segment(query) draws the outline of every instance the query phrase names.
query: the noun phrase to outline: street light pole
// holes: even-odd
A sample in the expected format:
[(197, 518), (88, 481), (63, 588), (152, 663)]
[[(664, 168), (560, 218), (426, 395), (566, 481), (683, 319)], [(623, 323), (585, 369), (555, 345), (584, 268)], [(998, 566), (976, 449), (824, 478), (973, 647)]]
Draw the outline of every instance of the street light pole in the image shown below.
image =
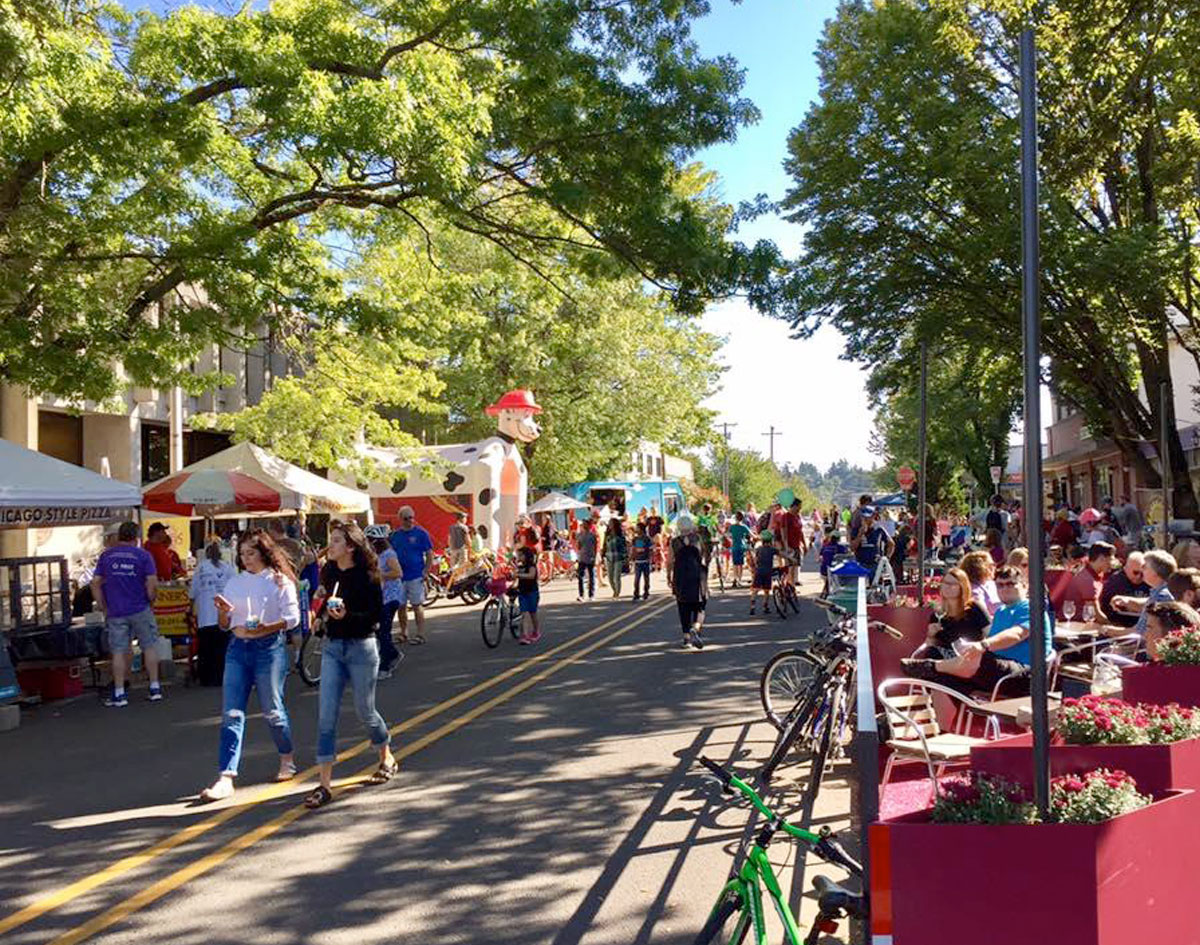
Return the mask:
[(926, 508), (927, 496), (927, 345), (923, 339), (920, 348), (919, 436), (918, 453), (919, 477), (918, 500), (918, 533), (917, 537), (918, 555), (918, 605), (925, 606), (925, 578), (927, 549), (926, 544), (927, 516)]
[(1036, 49), (1033, 28), (1026, 28), (1020, 35), (1020, 82), (1023, 351), (1024, 391), (1024, 508), (1028, 538), (1028, 553), (1031, 666), (1031, 693), (1034, 753), (1034, 799), (1043, 821), (1047, 820), (1050, 792), (1048, 710), (1048, 686), (1045, 645), (1045, 592), (1043, 551), (1041, 532), (1043, 498), (1040, 419), (1040, 258), (1038, 205), (1038, 167)]
[(1160, 433), (1159, 448), (1161, 472), (1162, 502), (1162, 549), (1169, 549), (1169, 531), (1171, 487), (1171, 470), (1169, 457), (1168, 388), (1167, 380), (1162, 380), (1160, 384)]

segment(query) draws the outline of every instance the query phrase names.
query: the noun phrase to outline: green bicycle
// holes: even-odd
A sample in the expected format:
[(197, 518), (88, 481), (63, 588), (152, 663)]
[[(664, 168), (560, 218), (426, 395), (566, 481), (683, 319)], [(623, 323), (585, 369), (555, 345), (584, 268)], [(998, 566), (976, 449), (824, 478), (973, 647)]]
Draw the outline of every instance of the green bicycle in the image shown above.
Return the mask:
[(802, 938), (800, 929), (769, 860), (767, 849), (779, 830), (805, 843), (825, 862), (843, 866), (861, 880), (862, 868), (838, 843), (827, 827), (816, 833), (794, 826), (769, 809), (751, 786), (704, 756), (698, 760), (720, 784), (725, 794), (735, 789), (745, 796), (766, 820), (737, 873), (723, 888), (703, 928), (695, 940), (695, 945), (718, 943), (740, 945), (753, 927), (756, 945), (767, 945), (767, 933), (763, 903), (764, 886), (785, 928), (787, 942), (791, 945), (816, 945), (820, 935), (836, 932), (838, 919), (844, 916), (865, 917), (867, 907), (863, 896), (843, 888), (822, 876), (814, 877), (813, 884), (819, 891), (819, 915), (807, 937)]

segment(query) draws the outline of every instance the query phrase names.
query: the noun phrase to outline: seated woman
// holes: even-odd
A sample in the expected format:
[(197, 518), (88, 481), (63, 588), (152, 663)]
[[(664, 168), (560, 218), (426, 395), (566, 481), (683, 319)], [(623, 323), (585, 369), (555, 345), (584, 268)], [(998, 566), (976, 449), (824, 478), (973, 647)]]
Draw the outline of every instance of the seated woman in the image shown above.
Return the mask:
[(1192, 628), (1200, 628), (1200, 615), (1194, 607), (1180, 601), (1162, 601), (1147, 605), (1146, 611), (1146, 631), (1144, 637), (1147, 655), (1150, 661), (1160, 661), (1161, 657), (1157, 651), (1157, 644), (1167, 635), (1176, 630)]
[(955, 641), (980, 642), (991, 620), (986, 612), (971, 596), (970, 582), (964, 571), (958, 568), (950, 568), (945, 572), (940, 585), (941, 600), (940, 615), (931, 615), (926, 641), (913, 655), (918, 658), (938, 660), (956, 656)]
[[(1019, 686), (1027, 691), (1031, 660), (1030, 629), (1030, 611), (1020, 571), (1005, 565), (996, 572), (996, 586), (1003, 605), (994, 617), (988, 635), (980, 642), (966, 644), (961, 655), (943, 659), (918, 658), (901, 661), (906, 673), (913, 678), (936, 682), (967, 695), (976, 691), (990, 692), (1002, 678), (1013, 676), (1014, 688)], [(1044, 651), (1048, 660), (1052, 651), (1052, 631), (1047, 618), (1044, 635)], [(1006, 692), (1006, 696), (1020, 693)]]
[(969, 580), (972, 598), (991, 618), (1001, 606), (993, 578), (995, 573), (995, 565), (989, 552), (983, 551), (974, 551), (965, 555), (959, 565)]

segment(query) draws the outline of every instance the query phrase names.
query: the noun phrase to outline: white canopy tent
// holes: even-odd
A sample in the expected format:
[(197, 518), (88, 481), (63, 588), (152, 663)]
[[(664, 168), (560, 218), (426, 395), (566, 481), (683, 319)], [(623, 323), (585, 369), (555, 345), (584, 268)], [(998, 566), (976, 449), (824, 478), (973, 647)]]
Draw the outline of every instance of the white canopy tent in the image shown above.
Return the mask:
[[(370, 513), (370, 499), (366, 493), (338, 484), (278, 458), (254, 444), (243, 442), (196, 462), (144, 489), (147, 508), (170, 514), (196, 515), (209, 514), (215, 517), (252, 517), (256, 515), (275, 515), (287, 511), (336, 514)], [(238, 474), (232, 486), (248, 482), (256, 504), (244, 505), (234, 489), (229, 496), (221, 496), (228, 508), (194, 504), (185, 497), (188, 480), (195, 475), (210, 472)]]
[(129, 510), (141, 506), (141, 492), (136, 486), (108, 478), (92, 471), (29, 449), (0, 438), (0, 528), (43, 528), (100, 524), (129, 515)]
[(528, 514), (587, 509), (590, 508), (587, 503), (576, 500), (562, 493), (550, 492), (528, 508)]

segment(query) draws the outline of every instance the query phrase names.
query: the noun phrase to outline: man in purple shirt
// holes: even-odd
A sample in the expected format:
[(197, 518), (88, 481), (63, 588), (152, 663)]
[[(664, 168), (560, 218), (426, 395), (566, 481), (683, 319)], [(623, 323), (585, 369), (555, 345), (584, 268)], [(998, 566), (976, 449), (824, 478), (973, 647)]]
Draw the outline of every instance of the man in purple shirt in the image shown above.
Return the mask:
[(163, 695), (159, 684), (156, 645), (158, 637), (157, 625), (151, 606), (156, 596), (158, 579), (154, 560), (150, 553), (137, 545), (139, 527), (133, 522), (124, 522), (119, 527), (116, 543), (102, 553), (97, 563), (92, 583), (94, 599), (101, 610), (105, 613), (113, 676), (113, 693), (104, 703), (111, 707), (126, 707), (128, 703), (125, 687), (132, 649), (132, 637), (137, 636), (150, 682), (149, 701), (160, 701)]

